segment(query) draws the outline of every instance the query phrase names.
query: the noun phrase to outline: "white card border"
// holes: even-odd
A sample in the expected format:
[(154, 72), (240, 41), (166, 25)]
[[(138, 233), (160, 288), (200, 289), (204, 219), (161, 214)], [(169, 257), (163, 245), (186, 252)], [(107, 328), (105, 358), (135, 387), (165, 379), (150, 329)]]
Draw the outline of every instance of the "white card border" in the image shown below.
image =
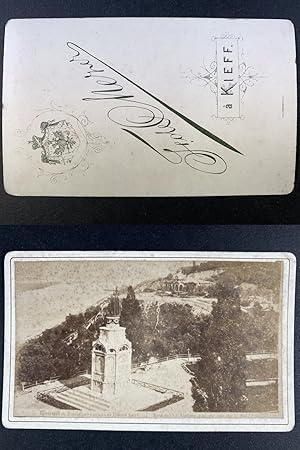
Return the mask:
[[(221, 431), (227, 432), (236, 431), (276, 431), (280, 432), (293, 430), (295, 422), (294, 399), (294, 318), (295, 296), (296, 258), (292, 253), (284, 252), (218, 252), (148, 251), (14, 251), (6, 254), (4, 264), (5, 288), (4, 358), (2, 422), (6, 428), (35, 429), (116, 430), (121, 431)], [(14, 386), (12, 374), (14, 369), (14, 264), (15, 260), (27, 260), (33, 258), (37, 260), (87, 259), (109, 260), (156, 259), (183, 260), (212, 259), (227, 260), (231, 259), (250, 260), (283, 260), (283, 308), (282, 335), (287, 346), (283, 350), (282, 366), (283, 418), (239, 418), (175, 419), (152, 419), (123, 418), (119, 419), (104, 418), (100, 422), (98, 418), (55, 418), (17, 417), (13, 415), (12, 403)]]

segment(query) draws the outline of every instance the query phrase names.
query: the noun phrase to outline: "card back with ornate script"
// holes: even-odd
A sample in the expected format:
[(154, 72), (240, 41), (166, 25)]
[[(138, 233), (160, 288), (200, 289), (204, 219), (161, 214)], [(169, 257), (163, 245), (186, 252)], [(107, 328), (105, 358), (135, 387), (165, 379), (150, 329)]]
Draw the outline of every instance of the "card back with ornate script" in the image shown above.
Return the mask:
[(25, 196), (199, 196), (285, 194), (293, 191), (296, 153), (296, 72), (294, 27), (288, 20), (169, 18), (86, 18), (82, 19), (25, 19), (8, 21), (5, 33), (3, 102), (3, 153), (5, 190), (10, 194)]

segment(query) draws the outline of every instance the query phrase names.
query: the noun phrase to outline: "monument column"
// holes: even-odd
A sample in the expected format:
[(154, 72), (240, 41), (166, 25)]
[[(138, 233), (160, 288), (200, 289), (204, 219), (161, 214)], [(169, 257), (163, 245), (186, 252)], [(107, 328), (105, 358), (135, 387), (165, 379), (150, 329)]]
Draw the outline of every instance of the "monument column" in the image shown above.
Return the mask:
[[(102, 394), (103, 397), (110, 399), (121, 392), (131, 380), (131, 365), (132, 349), (131, 342), (126, 338), (125, 327), (121, 327), (119, 323), (120, 315), (107, 315), (105, 325), (100, 327), (100, 331), (98, 339), (94, 342), (92, 350), (92, 361), (91, 384), (91, 389)], [(114, 306), (110, 312), (119, 313)]]

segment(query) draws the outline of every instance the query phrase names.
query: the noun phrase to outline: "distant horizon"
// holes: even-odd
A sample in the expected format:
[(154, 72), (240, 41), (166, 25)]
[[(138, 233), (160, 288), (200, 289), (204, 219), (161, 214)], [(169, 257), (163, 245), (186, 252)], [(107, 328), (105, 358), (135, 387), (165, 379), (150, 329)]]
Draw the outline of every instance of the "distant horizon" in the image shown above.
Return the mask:
[(16, 275), (16, 286), (21, 282), (57, 283), (65, 282), (69, 284), (74, 283), (86, 282), (99, 280), (99, 270), (102, 274), (109, 275), (113, 289), (118, 281), (126, 276), (131, 279), (128, 285), (140, 283), (149, 279), (167, 276), (170, 272), (175, 271), (186, 265), (192, 265), (183, 260), (173, 261), (138, 261), (123, 261), (105, 261), (97, 261), (89, 260), (87, 261), (31, 261), (17, 262), (15, 271)]
[[(188, 260), (178, 260), (150, 261), (136, 260), (106, 261), (100, 260), (68, 261), (19, 261), (15, 263), (16, 313), (16, 318), (19, 323), (17, 328), (16, 341), (21, 343), (36, 336), (46, 329), (58, 325), (65, 320), (66, 316), (70, 314), (77, 314), (85, 312), (87, 308), (94, 306), (101, 300), (110, 295), (117, 286), (120, 291), (131, 285), (135, 288), (139, 284), (157, 280), (177, 271), (184, 267), (191, 267), (194, 259)], [(209, 261), (224, 265), (227, 261), (204, 260), (206, 261), (196, 261), (197, 266)], [(260, 263), (252, 260), (251, 266), (255, 271), (255, 265)], [(239, 265), (240, 261), (234, 262)]]
[[(138, 261), (116, 261), (94, 261), (18, 261), (15, 265), (16, 311), (16, 317), (20, 323), (17, 329), (16, 341), (21, 344), (27, 340), (34, 337), (44, 330), (60, 324), (68, 314), (78, 314), (93, 306), (117, 287), (122, 290), (130, 285), (135, 286), (140, 283), (166, 276), (184, 266), (187, 261)], [(36, 284), (32, 289), (28, 289), (29, 283)]]

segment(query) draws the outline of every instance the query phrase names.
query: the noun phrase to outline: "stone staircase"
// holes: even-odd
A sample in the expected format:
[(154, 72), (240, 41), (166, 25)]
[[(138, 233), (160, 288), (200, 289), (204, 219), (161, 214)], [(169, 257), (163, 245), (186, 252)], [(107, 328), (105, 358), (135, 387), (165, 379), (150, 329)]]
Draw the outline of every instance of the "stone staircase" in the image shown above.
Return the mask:
[(80, 387), (71, 389), (61, 392), (52, 394), (55, 399), (74, 408), (79, 410), (94, 411), (106, 411), (110, 408), (110, 403), (91, 391), (90, 392), (87, 388)]

